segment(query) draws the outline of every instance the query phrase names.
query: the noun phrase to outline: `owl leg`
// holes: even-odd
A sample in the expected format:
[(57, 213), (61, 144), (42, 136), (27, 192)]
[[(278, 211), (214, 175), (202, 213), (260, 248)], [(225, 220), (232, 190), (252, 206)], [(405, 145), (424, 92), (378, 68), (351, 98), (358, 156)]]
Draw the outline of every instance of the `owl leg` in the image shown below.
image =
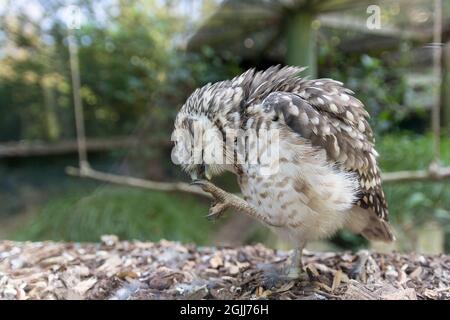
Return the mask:
[(305, 245), (304, 244), (294, 249), (291, 259), (291, 263), (287, 270), (286, 274), (288, 278), (293, 279), (299, 279), (302, 274), (303, 268), (302, 258), (303, 254), (303, 250)]
[(190, 184), (201, 186), (204, 191), (211, 194), (215, 200), (211, 206), (209, 211), (208, 218), (215, 218), (219, 217), (223, 214), (226, 209), (231, 208), (237, 211), (242, 212), (269, 225), (276, 227), (281, 227), (270, 222), (266, 216), (259, 214), (255, 207), (249, 204), (248, 202), (237, 196), (229, 193), (216, 186), (212, 183), (208, 181), (204, 180), (195, 180)]
[(358, 259), (356, 265), (351, 269), (350, 274), (353, 279), (360, 279), (362, 275), (366, 272), (366, 264), (368, 259), (370, 255), (368, 251), (366, 250), (362, 250), (357, 253)]
[(305, 273), (303, 273), (302, 262), (302, 256), (304, 245), (302, 245), (295, 249), (292, 255), (290, 264), (280, 270), (274, 266), (270, 265), (262, 267), (263, 275), (263, 283), (265, 287), (269, 288), (274, 287), (280, 284), (291, 281), (300, 281), (308, 279)]

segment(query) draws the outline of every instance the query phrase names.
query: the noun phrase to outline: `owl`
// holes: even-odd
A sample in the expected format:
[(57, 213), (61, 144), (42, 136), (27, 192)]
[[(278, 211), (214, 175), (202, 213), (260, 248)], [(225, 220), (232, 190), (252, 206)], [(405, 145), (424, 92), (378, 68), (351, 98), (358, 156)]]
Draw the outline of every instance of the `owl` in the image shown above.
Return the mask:
[[(388, 221), (388, 211), (382, 186), (372, 130), (367, 120), (369, 116), (362, 103), (340, 82), (328, 78), (316, 79), (301, 78), (300, 74), (305, 68), (289, 66), (275, 66), (261, 72), (251, 69), (233, 79), (206, 85), (194, 91), (182, 107), (175, 120), (173, 159), (192, 177), (194, 183), (201, 186), (215, 198), (210, 215), (220, 215), (228, 206), (241, 211), (257, 219), (293, 245), (294, 251), (290, 267), (283, 271), (288, 279), (299, 277), (302, 269), (301, 256), (304, 247), (310, 241), (328, 237), (344, 227), (370, 240), (390, 242), (395, 239)], [(243, 197), (227, 193), (213, 184), (209, 180), (225, 171), (232, 172), (237, 178)]]

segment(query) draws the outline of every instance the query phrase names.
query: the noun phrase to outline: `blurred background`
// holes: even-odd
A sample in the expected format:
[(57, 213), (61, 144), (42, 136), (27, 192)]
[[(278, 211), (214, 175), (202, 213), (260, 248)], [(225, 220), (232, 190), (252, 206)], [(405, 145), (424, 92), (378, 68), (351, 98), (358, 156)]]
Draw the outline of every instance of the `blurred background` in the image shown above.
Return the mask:
[[(232, 77), (251, 67), (262, 69), (275, 64), (308, 65), (305, 75), (332, 78), (344, 82), (366, 106), (370, 113), (383, 172), (402, 172), (400, 181), (391, 175), (384, 187), (398, 240), (393, 246), (374, 246), (378, 250), (416, 251), (433, 253), (450, 252), (450, 180), (428, 172), (429, 165), (450, 167), (450, 0), (366, 1), (336, 0), (250, 0), (246, 1), (224, 0), (91, 0), (69, 1), (47, 0), (0, 0), (0, 239), (33, 240), (97, 241), (104, 234), (116, 234), (122, 239), (158, 240), (162, 238), (206, 245), (262, 242), (273, 247), (284, 247), (267, 230), (242, 215), (230, 213), (220, 221), (210, 222), (204, 218), (208, 210), (209, 199), (187, 193), (157, 191), (66, 175), (66, 166), (79, 167), (75, 106), (82, 107), (86, 147), (89, 165), (100, 172), (154, 181), (175, 182), (189, 180), (170, 160), (170, 135), (176, 113), (190, 93), (198, 86)], [(357, 249), (372, 246), (360, 237), (343, 231), (330, 240), (311, 244), (310, 249), (323, 250)], [(217, 181), (224, 189), (239, 192), (232, 175), (225, 175)]]

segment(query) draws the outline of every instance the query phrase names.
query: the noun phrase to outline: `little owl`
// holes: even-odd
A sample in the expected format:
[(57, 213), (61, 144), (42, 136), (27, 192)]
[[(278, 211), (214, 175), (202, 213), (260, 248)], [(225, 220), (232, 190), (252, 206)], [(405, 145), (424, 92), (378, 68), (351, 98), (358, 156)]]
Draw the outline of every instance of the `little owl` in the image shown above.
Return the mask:
[[(361, 102), (340, 82), (328, 78), (312, 80), (299, 77), (302, 68), (274, 66), (264, 71), (249, 70), (233, 79), (206, 85), (194, 91), (176, 116), (174, 136), (175, 140), (174, 157), (192, 177), (193, 183), (199, 185), (215, 199), (210, 211), (210, 216), (217, 216), (230, 207), (250, 215), (293, 244), (295, 248), (291, 266), (284, 275), (288, 279), (300, 276), (301, 267), (301, 253), (308, 241), (329, 237), (342, 228), (346, 228), (371, 240), (390, 242), (395, 239), (388, 222), (388, 211), (382, 188), (372, 130), (367, 121), (369, 115)], [(227, 170), (236, 175), (244, 199), (228, 193), (209, 182), (210, 178)], [(270, 156), (261, 161), (262, 155), (271, 149)], [(249, 156), (254, 148), (254, 156)], [(215, 156), (209, 155), (212, 149)]]

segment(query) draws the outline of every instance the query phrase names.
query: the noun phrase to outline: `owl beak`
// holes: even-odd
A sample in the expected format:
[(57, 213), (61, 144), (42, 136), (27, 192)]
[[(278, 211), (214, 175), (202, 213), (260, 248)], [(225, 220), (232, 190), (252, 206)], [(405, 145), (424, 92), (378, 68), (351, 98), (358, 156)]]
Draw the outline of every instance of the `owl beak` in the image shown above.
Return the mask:
[(198, 180), (198, 175), (196, 171), (192, 171), (190, 174), (191, 180), (193, 181)]
[(211, 180), (212, 176), (212, 174), (211, 169), (209, 165), (205, 165), (204, 168), (204, 173), (207, 180)]
[(212, 173), (211, 169), (209, 165), (203, 164), (205, 165), (201, 165), (198, 170), (194, 170), (190, 172), (190, 176), (192, 181), (199, 180), (197, 179), (202, 179), (206, 178), (207, 180), (211, 180), (212, 176), (213, 176)]

